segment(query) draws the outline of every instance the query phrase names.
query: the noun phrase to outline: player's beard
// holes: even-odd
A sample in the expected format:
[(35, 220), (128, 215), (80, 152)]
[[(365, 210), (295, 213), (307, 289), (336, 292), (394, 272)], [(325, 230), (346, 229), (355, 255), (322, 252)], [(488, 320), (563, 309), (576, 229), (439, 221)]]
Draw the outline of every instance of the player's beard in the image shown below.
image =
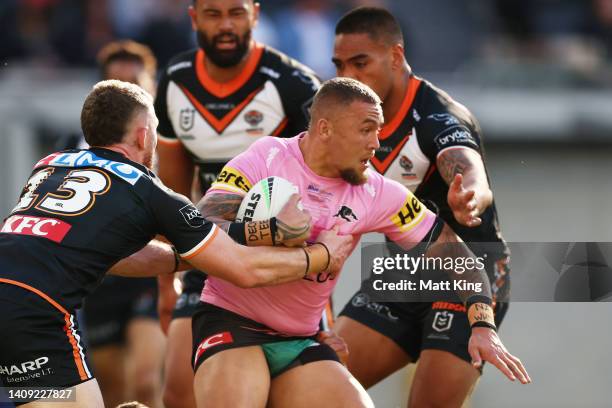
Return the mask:
[(151, 152), (146, 152), (144, 157), (143, 160), (143, 165), (150, 170), (154, 171), (157, 166), (157, 156), (153, 150), (149, 151)]
[[(226, 68), (235, 66), (241, 62), (248, 50), (249, 43), (252, 35), (251, 30), (249, 30), (243, 35), (242, 40), (237, 34), (219, 34), (210, 39), (202, 32), (198, 30), (196, 36), (199, 47), (203, 49), (207, 57), (217, 66), (222, 68)], [(222, 37), (232, 37), (236, 43), (236, 48), (233, 50), (219, 50), (216, 45), (217, 43)]]
[(354, 169), (349, 168), (347, 169), (340, 170), (340, 175), (342, 179), (350, 184), (355, 186), (364, 184), (367, 180), (367, 176), (365, 172), (359, 172)]

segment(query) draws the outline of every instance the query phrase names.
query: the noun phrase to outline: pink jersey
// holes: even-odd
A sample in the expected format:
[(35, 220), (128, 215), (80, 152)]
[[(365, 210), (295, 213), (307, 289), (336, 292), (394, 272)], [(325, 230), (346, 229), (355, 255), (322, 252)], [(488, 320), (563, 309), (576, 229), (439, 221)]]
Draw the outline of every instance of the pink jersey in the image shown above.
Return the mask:
[[(329, 178), (318, 176), (305, 164), (299, 145), (302, 134), (288, 139), (266, 137), (256, 142), (247, 150), (230, 161), (225, 167), (207, 194), (234, 193), (245, 195), (249, 188), (261, 179), (271, 176), (280, 176), (292, 182), (299, 188), (303, 205), (313, 216), (313, 226), (310, 240), (314, 241), (321, 230), (330, 229), (337, 224), (341, 234), (353, 234), (357, 241), (362, 234), (370, 232), (380, 232), (403, 247), (408, 248), (421, 241), (434, 223), (435, 215), (417, 200), (406, 188), (374, 171), (368, 170), (368, 182), (362, 185), (353, 186), (339, 178)], [(317, 332), (322, 312), (338, 280), (330, 279), (328, 273), (321, 273), (316, 277), (275, 286), (244, 289), (210, 275), (201, 296), (202, 300), (261, 323), (281, 333), (296, 336), (309, 336)]]

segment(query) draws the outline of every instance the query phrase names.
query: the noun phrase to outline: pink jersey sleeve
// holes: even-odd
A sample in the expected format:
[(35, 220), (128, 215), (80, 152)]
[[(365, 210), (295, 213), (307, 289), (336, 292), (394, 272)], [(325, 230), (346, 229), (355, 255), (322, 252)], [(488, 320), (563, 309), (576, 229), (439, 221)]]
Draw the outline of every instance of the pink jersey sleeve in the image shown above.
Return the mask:
[(423, 239), (430, 230), (437, 216), (418, 200), (411, 192), (398, 182), (384, 177), (376, 173), (372, 172), (373, 183), (376, 187), (375, 205), (372, 209), (369, 220), (370, 228), (374, 231), (383, 233), (390, 239), (405, 249), (411, 248)]
[(251, 188), (256, 183), (267, 176), (270, 158), (266, 157), (279, 151), (283, 146), (279, 139), (272, 137), (264, 137), (251, 145), (248, 149), (231, 160), (225, 165), (215, 181), (207, 192), (207, 194), (226, 193), (236, 193), (244, 196)]

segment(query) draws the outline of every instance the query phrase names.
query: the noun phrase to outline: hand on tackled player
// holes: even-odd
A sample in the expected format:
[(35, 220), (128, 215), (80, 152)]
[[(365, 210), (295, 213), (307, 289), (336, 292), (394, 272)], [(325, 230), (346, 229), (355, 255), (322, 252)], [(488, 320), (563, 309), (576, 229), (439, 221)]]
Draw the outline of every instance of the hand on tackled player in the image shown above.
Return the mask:
[(288, 247), (302, 246), (310, 235), (311, 229), (311, 217), (308, 211), (301, 206), (300, 202), (301, 198), (299, 194), (293, 194), (281, 210), (276, 217), (277, 229), (275, 237), (275, 241), (277, 245), (284, 245)]

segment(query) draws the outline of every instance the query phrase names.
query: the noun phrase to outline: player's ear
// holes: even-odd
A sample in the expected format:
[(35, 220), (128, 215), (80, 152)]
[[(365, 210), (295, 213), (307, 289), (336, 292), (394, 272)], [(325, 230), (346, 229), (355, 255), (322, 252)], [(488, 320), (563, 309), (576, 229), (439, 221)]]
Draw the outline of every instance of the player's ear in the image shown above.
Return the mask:
[(259, 19), (260, 5), (258, 2), (253, 2), (253, 23), (252, 28), (254, 29), (257, 25)]
[(395, 70), (401, 69), (404, 64), (405, 58), (403, 45), (399, 43), (397, 43), (391, 47), (392, 61), (392, 68)]
[(138, 127), (136, 131), (136, 140), (137, 146), (139, 150), (143, 150), (146, 148), (148, 140), (149, 135), (146, 127)]
[(191, 23), (192, 29), (193, 31), (197, 31), (197, 27), (196, 20), (197, 12), (196, 8), (197, 2), (194, 2), (193, 4), (189, 6), (188, 11), (188, 13), (191, 19)]
[(328, 119), (324, 118), (319, 118), (316, 123), (317, 131), (323, 141), (327, 141), (331, 138), (332, 130), (332, 125), (330, 121)]

